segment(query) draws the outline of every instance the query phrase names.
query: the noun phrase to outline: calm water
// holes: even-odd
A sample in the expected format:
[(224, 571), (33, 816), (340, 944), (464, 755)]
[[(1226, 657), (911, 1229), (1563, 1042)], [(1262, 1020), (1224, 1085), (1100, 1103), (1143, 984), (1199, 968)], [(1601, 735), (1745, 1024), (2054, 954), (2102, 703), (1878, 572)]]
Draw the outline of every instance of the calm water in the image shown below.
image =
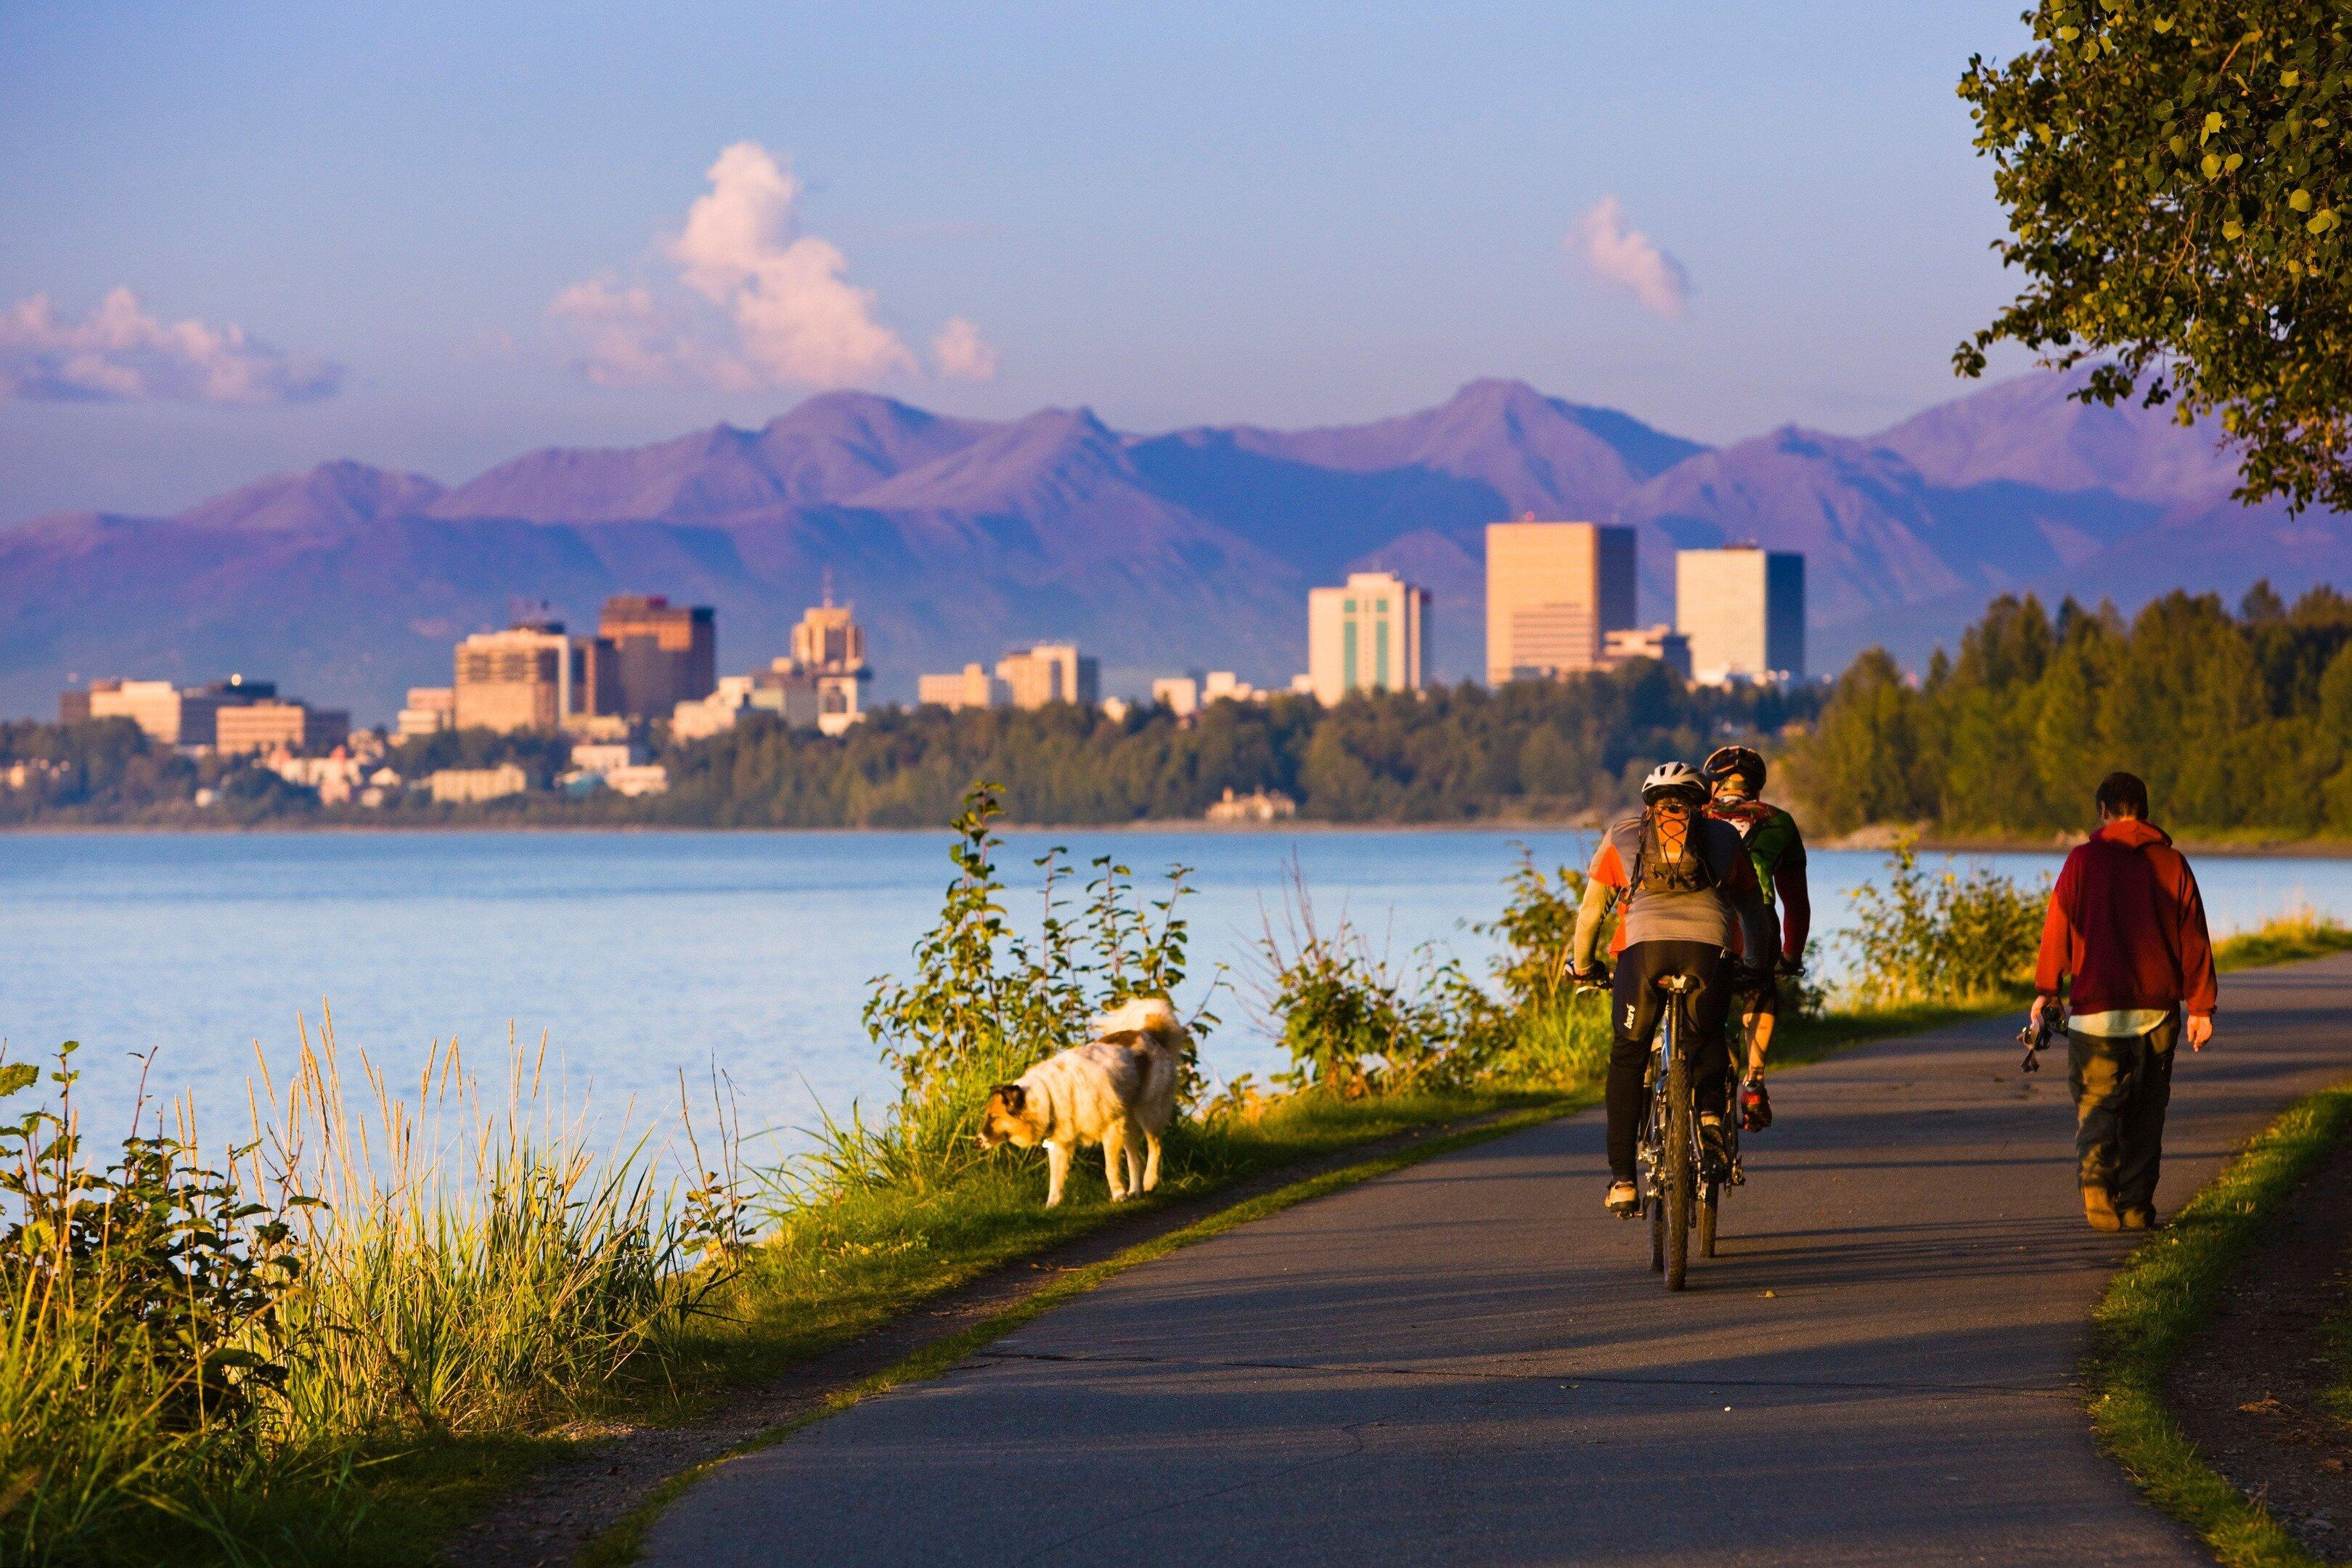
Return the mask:
[[(500, 1062), (509, 1025), (528, 1041), (545, 1034), (572, 1095), (608, 1115), (633, 1102), (640, 1118), (674, 1110), (679, 1072), (706, 1080), (714, 1062), (732, 1077), (747, 1127), (790, 1131), (890, 1087), (857, 1020), (869, 976), (907, 967), (910, 942), (933, 916), (950, 873), (941, 834), (418, 834), (0, 836), (0, 1034), (14, 1058), (78, 1037), (93, 1111), (128, 1106), (141, 1053), (155, 1051), (150, 1091), (193, 1091), (208, 1130), (238, 1130), (257, 1048), (276, 1064), (294, 1051), (298, 1022), (331, 1003), (342, 1047), (362, 1047), (397, 1080), (410, 1079), (434, 1040), (457, 1037), (478, 1062)], [(1582, 832), (1370, 832), (1015, 834), (1005, 857), (1034, 888), (1028, 859), (1056, 841), (1080, 858), (1110, 851), (1144, 874), (1178, 860), (1195, 868), (1195, 973), (1230, 965), (1240, 985), (1204, 1055), (1217, 1077), (1279, 1067), (1251, 1007), (1252, 946), (1295, 861), (1326, 924), (1341, 910), (1399, 957), (1432, 939), (1476, 962), (1488, 951), (1468, 924), (1493, 916), (1520, 842), (1545, 864), (1580, 863), (1591, 842)], [(2246, 925), (2299, 901), (2352, 913), (2352, 861), (2207, 858), (2199, 866), (2217, 929)], [(1843, 925), (1851, 889), (1883, 865), (1874, 853), (1815, 853), (1817, 931)], [(2038, 878), (2056, 856), (1982, 857), (2011, 874)], [(1015, 898), (1015, 916), (1033, 917), (1033, 899)]]

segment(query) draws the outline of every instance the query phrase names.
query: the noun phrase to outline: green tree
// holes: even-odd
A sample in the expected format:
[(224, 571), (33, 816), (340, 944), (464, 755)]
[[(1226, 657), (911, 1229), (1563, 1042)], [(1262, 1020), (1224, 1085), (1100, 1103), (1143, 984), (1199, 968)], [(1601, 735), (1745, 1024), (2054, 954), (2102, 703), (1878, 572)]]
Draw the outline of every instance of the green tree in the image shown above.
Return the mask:
[(2352, 13), (2338, 0), (2041, 0), (2030, 14), (2034, 47), (2002, 65), (1973, 58), (1960, 84), (2013, 233), (1997, 248), (2031, 279), (2025, 291), (1956, 353), (1957, 368), (1979, 375), (1994, 342), (2016, 341), (2061, 368), (2098, 358), (2081, 395), (2110, 404), (2136, 394), (2150, 404), (2174, 401), (2184, 420), (2214, 412), (2242, 446), (2241, 497), (2352, 509), (2352, 275), (2342, 249), (2352, 77)]

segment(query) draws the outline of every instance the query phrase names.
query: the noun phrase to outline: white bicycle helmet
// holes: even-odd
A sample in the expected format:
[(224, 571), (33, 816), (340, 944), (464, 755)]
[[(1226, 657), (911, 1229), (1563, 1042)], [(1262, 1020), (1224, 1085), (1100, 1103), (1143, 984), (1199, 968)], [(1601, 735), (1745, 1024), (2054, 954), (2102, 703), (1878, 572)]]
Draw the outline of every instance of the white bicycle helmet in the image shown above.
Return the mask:
[(1644, 805), (1651, 805), (1663, 796), (1673, 795), (1681, 797), (1695, 805), (1705, 805), (1712, 793), (1704, 774), (1685, 763), (1676, 760), (1661, 763), (1647, 775), (1640, 792)]

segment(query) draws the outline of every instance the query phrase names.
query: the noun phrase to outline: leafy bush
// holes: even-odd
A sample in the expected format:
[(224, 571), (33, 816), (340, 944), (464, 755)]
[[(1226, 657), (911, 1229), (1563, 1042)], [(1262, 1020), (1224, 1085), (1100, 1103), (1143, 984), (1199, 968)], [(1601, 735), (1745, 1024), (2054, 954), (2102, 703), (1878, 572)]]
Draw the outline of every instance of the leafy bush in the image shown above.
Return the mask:
[(1856, 924), (1848, 939), (1856, 961), (1846, 983), (1855, 1000), (1868, 1005), (1964, 1003), (2010, 993), (2031, 984), (2050, 886), (2047, 877), (2032, 889), (1982, 867), (1964, 876), (1950, 868), (1933, 875), (1919, 868), (1913, 841), (1906, 837), (1890, 853), (1883, 879), (1855, 889)]
[[(1002, 810), (999, 788), (982, 782), (967, 792), (950, 853), (958, 873), (947, 889), (940, 921), (916, 942), (912, 978), (877, 977), (863, 1015), (867, 1031), (901, 1079), (900, 1096), (880, 1121), (869, 1126), (855, 1108), (846, 1122), (827, 1119), (802, 1167), (800, 1187), (810, 1195), (875, 1186), (929, 1187), (954, 1181), (977, 1156), (972, 1139), (990, 1089), (1081, 1039), (1096, 1014), (1131, 996), (1171, 995), (1185, 981), (1190, 929), (1181, 911), (1190, 868), (1171, 867), (1163, 898), (1145, 902), (1128, 866), (1099, 856), (1075, 914), (1061, 890), (1071, 874), (1059, 846), (1034, 861), (1045, 873), (1042, 926), (1034, 942), (1007, 921), (994, 824)], [(1186, 1060), (1181, 1092), (1188, 1100), (1197, 1089), (1197, 1065)], [(1213, 1015), (1197, 1010), (1190, 1020), (1195, 1038), (1216, 1022)]]

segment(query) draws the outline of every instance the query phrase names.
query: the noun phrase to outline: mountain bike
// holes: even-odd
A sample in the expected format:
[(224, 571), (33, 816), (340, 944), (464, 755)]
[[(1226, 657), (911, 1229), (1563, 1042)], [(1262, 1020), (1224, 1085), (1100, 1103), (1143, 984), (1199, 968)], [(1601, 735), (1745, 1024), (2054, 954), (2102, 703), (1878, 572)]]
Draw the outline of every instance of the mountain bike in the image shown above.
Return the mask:
[(1666, 999), (1647, 1070), (1645, 1108), (1637, 1152), (1645, 1176), (1645, 1205), (1652, 1224), (1652, 1269), (1663, 1273), (1668, 1290), (1685, 1289), (1691, 1237), (1696, 1230), (1702, 1257), (1716, 1256), (1719, 1213), (1725, 1189), (1745, 1180), (1738, 1166), (1737, 1119), (1723, 1118), (1724, 1153), (1710, 1155), (1700, 1134), (1692, 1081), (1696, 1044), (1690, 1037), (1686, 999), (1696, 982), (1687, 974), (1667, 974), (1655, 981)]

